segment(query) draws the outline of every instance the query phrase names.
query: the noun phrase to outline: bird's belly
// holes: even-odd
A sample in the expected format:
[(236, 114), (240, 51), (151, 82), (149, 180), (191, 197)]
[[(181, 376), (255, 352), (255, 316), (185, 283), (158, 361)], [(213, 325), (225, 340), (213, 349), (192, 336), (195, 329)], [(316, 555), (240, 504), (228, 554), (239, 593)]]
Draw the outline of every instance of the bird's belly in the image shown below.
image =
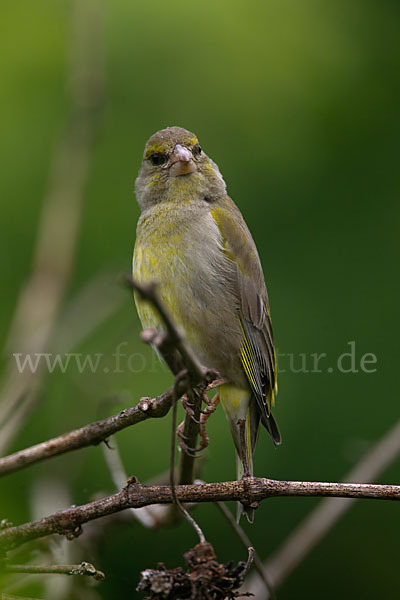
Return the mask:
[[(198, 253), (194, 252), (196, 245), (195, 236), (183, 236), (179, 240), (175, 234), (173, 241), (169, 237), (157, 240), (157, 244), (137, 240), (133, 264), (133, 275), (140, 282), (158, 281), (160, 299), (176, 324), (181, 327), (188, 341), (203, 365), (218, 370), (221, 375), (239, 383), (244, 381), (240, 358), (240, 351), (242, 340), (235, 299), (232, 295), (229, 279), (230, 275), (226, 267), (226, 260), (215, 240), (201, 240)], [(144, 327), (155, 327), (162, 330), (163, 325), (158, 314), (151, 305), (135, 296), (139, 316)]]

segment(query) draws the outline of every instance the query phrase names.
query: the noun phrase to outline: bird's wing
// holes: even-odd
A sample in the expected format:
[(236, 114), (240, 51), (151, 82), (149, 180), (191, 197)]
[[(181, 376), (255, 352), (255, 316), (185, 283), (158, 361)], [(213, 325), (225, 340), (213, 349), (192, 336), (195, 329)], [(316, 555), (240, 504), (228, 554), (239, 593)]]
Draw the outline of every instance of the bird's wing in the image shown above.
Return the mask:
[(239, 210), (230, 198), (226, 197), (224, 201), (216, 203), (212, 209), (211, 213), (221, 233), (224, 253), (236, 266), (236, 280), (235, 284), (239, 307), (238, 316), (243, 334), (243, 344), (241, 350), (241, 359), (243, 368), (260, 410), (262, 423), (267, 429), (276, 444), (282, 442), (279, 430), (273, 417), (271, 411), (277, 389), (276, 358), (274, 345), (268, 297), (261, 265), (255, 244), (244, 220)]

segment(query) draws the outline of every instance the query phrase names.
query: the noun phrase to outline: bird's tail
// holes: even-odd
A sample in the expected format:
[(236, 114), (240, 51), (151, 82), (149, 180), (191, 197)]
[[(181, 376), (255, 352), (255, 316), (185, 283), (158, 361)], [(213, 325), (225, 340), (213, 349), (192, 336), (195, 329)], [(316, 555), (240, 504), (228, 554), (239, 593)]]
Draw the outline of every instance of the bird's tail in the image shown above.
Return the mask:
[[(245, 473), (245, 462), (248, 469), (248, 475), (253, 476), (253, 456), (258, 434), (260, 420), (260, 416), (256, 403), (249, 390), (240, 388), (230, 384), (225, 384), (220, 387), (219, 391), (220, 399), (229, 423), (236, 450), (236, 469), (237, 479), (240, 480)], [(253, 523), (254, 517), (254, 509), (244, 505), (240, 501), (237, 504), (237, 521), (239, 521), (241, 515), (244, 511), (249, 522)], [(244, 422), (241, 427), (240, 421)]]
[[(238, 523), (243, 512), (246, 515), (247, 519), (252, 524), (254, 520), (254, 508), (245, 505), (238, 501), (236, 511), (236, 519)], [(244, 474), (244, 464), (236, 449), (236, 474), (237, 480), (242, 479)], [(247, 454), (247, 462), (250, 476), (253, 476), (253, 457), (251, 452)]]

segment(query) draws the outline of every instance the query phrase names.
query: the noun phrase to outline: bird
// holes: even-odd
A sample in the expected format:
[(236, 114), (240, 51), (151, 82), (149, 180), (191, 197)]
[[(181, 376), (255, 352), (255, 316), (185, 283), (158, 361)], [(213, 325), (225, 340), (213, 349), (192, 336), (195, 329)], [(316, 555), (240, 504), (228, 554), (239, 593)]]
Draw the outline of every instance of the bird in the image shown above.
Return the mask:
[[(218, 389), (219, 397), (229, 424), (236, 452), (237, 479), (254, 476), (253, 457), (261, 422), (276, 445), (281, 444), (281, 435), (272, 412), (277, 391), (277, 366), (268, 296), (261, 264), (254, 240), (239, 209), (228, 195), (225, 182), (216, 163), (204, 152), (195, 134), (181, 127), (174, 126), (163, 129), (152, 135), (145, 145), (142, 163), (135, 184), (136, 197), (140, 210), (133, 256), (133, 278), (140, 283), (158, 282), (159, 299), (180, 329), (203, 365), (218, 372), (226, 381)], [(136, 306), (143, 327), (163, 329), (160, 317), (151, 304), (135, 293)], [(255, 508), (238, 502), (237, 520), (243, 512), (252, 523)]]

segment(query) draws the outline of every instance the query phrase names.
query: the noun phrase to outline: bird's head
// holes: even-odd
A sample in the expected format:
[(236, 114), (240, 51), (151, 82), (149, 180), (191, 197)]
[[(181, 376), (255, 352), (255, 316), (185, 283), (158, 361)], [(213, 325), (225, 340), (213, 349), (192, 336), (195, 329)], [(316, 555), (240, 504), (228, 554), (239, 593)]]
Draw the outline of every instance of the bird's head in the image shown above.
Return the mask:
[(217, 166), (203, 151), (196, 136), (192, 133), (180, 127), (170, 127), (159, 131), (150, 137), (146, 144), (142, 163), (136, 183), (136, 193), (139, 205), (143, 210), (161, 202), (183, 202), (193, 200), (203, 200), (210, 202), (224, 196), (226, 192), (225, 184)]

